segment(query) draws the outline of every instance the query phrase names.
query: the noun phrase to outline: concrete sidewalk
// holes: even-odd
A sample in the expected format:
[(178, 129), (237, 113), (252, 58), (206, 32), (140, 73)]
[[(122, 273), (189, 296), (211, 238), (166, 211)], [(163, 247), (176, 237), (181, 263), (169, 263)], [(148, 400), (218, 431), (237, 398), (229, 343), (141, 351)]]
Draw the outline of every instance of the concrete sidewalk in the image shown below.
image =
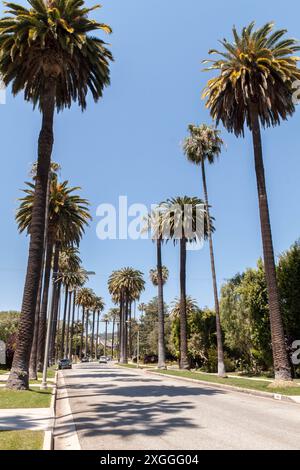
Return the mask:
[(27, 430), (40, 431), (38, 430), (46, 431), (50, 430), (53, 426), (53, 414), (50, 408), (40, 408), (20, 409), (17, 408), (13, 409), (0, 409), (0, 431), (23, 430)]

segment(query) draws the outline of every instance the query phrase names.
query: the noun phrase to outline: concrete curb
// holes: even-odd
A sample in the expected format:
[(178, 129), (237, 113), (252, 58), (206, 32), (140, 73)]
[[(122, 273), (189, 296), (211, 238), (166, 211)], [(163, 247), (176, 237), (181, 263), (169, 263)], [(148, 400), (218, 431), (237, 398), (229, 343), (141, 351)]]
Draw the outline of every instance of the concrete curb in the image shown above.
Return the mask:
[(267, 398), (272, 399), (278, 401), (284, 401), (300, 405), (300, 396), (290, 396), (268, 392), (264, 392), (256, 390), (244, 388), (241, 388), (230, 385), (214, 383), (205, 381), (200, 379), (196, 379), (177, 376), (171, 374), (155, 372), (150, 370), (146, 370), (145, 372), (151, 374), (162, 377), (162, 376), (178, 380), (201, 384), (205, 385), (206, 387), (223, 390), (229, 391), (233, 391), (250, 395), (257, 396), (263, 398)]
[(55, 378), (51, 396), (50, 409), (51, 416), (50, 421), (51, 419), (50, 429), (46, 431), (45, 430), (44, 437), (43, 446), (43, 450), (53, 450), (54, 446), (54, 437), (53, 439), (54, 429), (55, 418), (56, 408), (57, 386), (57, 378), (58, 374), (56, 371), (55, 376)]
[[(57, 427), (57, 423), (60, 418), (59, 413), (62, 412), (64, 416), (68, 416), (68, 423), (62, 423), (62, 426), (69, 429), (64, 429), (63, 438), (62, 442), (58, 442), (58, 450), (81, 450), (81, 446), (79, 440), (73, 416), (71, 409), (70, 402), (65, 380), (62, 372), (60, 371), (58, 375), (59, 389), (58, 398), (60, 401), (56, 415), (55, 430), (59, 429), (59, 424)], [(59, 440), (59, 438), (56, 431), (55, 438)]]

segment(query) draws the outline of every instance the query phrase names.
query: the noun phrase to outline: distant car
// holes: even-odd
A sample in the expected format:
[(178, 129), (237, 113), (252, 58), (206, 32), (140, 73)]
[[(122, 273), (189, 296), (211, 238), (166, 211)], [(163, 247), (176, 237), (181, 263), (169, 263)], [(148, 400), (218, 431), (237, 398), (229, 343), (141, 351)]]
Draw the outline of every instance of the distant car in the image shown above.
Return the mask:
[(107, 357), (105, 356), (101, 356), (99, 360), (99, 363), (105, 363), (106, 365), (107, 361)]
[(89, 362), (89, 357), (86, 357), (86, 356), (82, 358), (81, 361), (83, 363)]
[(63, 359), (59, 360), (58, 364), (58, 368), (59, 370), (66, 369), (72, 369), (72, 364), (71, 360), (67, 359)]

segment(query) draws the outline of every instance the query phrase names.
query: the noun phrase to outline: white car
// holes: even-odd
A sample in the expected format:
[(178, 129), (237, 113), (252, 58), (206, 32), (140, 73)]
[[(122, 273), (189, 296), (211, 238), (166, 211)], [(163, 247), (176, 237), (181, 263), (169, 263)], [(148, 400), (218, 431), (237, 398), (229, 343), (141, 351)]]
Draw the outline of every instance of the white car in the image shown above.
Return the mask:
[(107, 357), (105, 356), (101, 356), (99, 360), (100, 365), (101, 363), (105, 363), (106, 365), (107, 361)]

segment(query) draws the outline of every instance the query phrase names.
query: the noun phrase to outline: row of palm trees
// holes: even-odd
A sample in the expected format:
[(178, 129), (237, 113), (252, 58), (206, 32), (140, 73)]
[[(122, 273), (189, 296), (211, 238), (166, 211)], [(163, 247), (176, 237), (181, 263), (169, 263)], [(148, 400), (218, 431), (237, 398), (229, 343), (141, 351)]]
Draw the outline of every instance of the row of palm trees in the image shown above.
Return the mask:
[[(86, 97), (89, 90), (96, 102), (102, 97), (103, 89), (110, 84), (110, 64), (113, 58), (104, 41), (90, 33), (101, 30), (110, 34), (111, 28), (107, 25), (90, 20), (89, 13), (95, 8), (86, 8), (83, 0), (29, 0), (30, 9), (8, 2), (6, 16), (0, 20), (0, 72), (5, 86), (12, 85), (13, 95), (24, 90), (24, 99), (31, 102), (41, 110), (42, 124), (38, 142), (38, 156), (33, 186), (28, 186), (28, 194), (31, 198), (31, 210), (26, 229), (30, 235), (29, 252), (16, 350), (7, 386), (16, 389), (28, 388), (29, 366), (33, 343), (37, 345), (37, 363), (41, 364), (42, 352), (38, 342), (44, 342), (46, 297), (50, 280), (49, 267), (53, 262), (54, 288), (51, 306), (55, 318), (62, 285), (70, 287), (70, 278), (58, 278), (60, 254), (64, 249), (65, 240), (61, 241), (47, 214), (49, 193), (55, 183), (51, 170), (51, 157), (54, 140), (53, 129), (54, 114), (76, 102), (84, 110), (86, 106)], [(209, 54), (217, 54), (220, 58), (209, 61), (208, 70), (218, 75), (208, 81), (203, 97), (213, 119), (238, 136), (244, 135), (245, 125), (252, 131), (265, 268), (269, 301), (275, 377), (282, 380), (290, 380), (291, 374), (285, 343), (277, 284), (263, 161), (260, 126), (275, 126), (295, 113), (293, 98), (293, 85), (300, 77), (295, 54), (300, 48), (296, 40), (284, 38), (286, 30), (274, 31), (272, 22), (257, 30), (253, 22), (239, 33), (233, 28), (233, 41), (222, 40), (223, 51), (211, 50)], [(180, 245), (180, 363), (183, 368), (188, 367), (186, 331), (186, 244), (195, 240), (182, 230), (182, 238), (176, 238), (177, 229), (174, 204), (180, 207), (190, 204), (193, 209), (193, 223), (197, 221), (197, 206), (204, 204), (205, 238), (209, 240), (217, 325), (219, 374), (225, 375), (212, 238), (213, 226), (209, 211), (204, 165), (207, 160), (211, 164), (220, 153), (221, 141), (215, 129), (192, 126), (184, 148), (187, 158), (202, 167), (204, 199), (181, 197), (161, 203), (157, 226), (157, 274), (159, 293), (160, 338), (163, 338), (161, 246), (164, 240), (161, 234), (161, 226), (167, 219), (171, 220), (171, 239)], [(110, 294), (119, 305), (120, 325), (120, 354), (122, 362), (127, 360), (127, 339), (130, 322), (132, 302), (139, 297), (144, 287), (141, 273), (137, 270), (134, 276), (130, 275), (131, 267), (113, 273), (109, 281)], [(71, 225), (74, 246), (81, 237), (82, 231), (76, 232), (76, 224)], [(69, 226), (65, 225), (62, 231), (62, 239), (66, 236)], [(80, 223), (86, 224), (87, 220), (84, 216)]]
[[(38, 153), (30, 227), (29, 253), (16, 349), (7, 386), (14, 389), (28, 389), (30, 357), (34, 334), (36, 313), (43, 269), (43, 260), (45, 247), (47, 212), (47, 195), (49, 184), (52, 152), (54, 140), (53, 125), (55, 111), (60, 111), (71, 106), (76, 101), (83, 111), (86, 107), (86, 97), (89, 91), (96, 102), (102, 97), (104, 88), (110, 84), (110, 64), (113, 58), (104, 41), (92, 33), (97, 31), (112, 32), (108, 25), (89, 19), (89, 13), (97, 7), (87, 8), (82, 0), (29, 0), (30, 9), (13, 3), (6, 3), (6, 16), (0, 20), (0, 73), (5, 86), (11, 85), (13, 94), (23, 91), (25, 100), (38, 107), (42, 115), (42, 124), (38, 142)], [(54, 274), (57, 270), (58, 254), (56, 254)], [(43, 318), (41, 324), (44, 332)], [(58, 252), (61, 248), (56, 245)]]

